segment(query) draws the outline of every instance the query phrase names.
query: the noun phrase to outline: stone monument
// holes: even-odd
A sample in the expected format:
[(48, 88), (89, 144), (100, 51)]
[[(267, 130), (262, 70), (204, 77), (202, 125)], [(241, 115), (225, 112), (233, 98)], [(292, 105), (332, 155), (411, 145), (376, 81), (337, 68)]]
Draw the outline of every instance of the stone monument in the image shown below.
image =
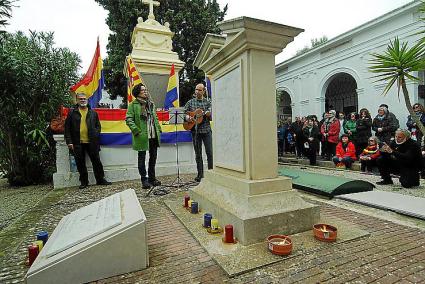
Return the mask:
[(276, 112), (275, 83), (275, 56), (303, 30), (297, 28), (246, 17), (242, 17), (218, 23), (220, 28), (226, 36), (207, 34), (195, 60), (195, 65), (211, 76), (213, 92), (212, 100), (214, 121), (213, 138), (214, 160), (214, 169), (207, 172), (201, 183), (190, 192), (191, 199), (198, 201), (203, 212), (209, 212), (219, 220), (220, 226), (233, 223), (236, 237), (244, 246), (263, 241), (269, 234), (292, 234), (311, 229), (313, 225), (319, 218), (319, 208), (304, 201), (292, 188), (291, 178), (278, 177), (277, 171)]
[(135, 193), (134, 189), (128, 189), (81, 208), (62, 218), (58, 225), (25, 276), (26, 283), (84, 283), (110, 277), (121, 274), (146, 268), (149, 264), (146, 225), (146, 218)]
[(143, 18), (139, 17), (138, 22), (133, 31), (131, 40), (133, 48), (131, 54), (136, 67), (147, 86), (156, 106), (161, 108), (164, 103), (168, 80), (172, 64), (174, 63), (176, 75), (183, 68), (184, 62), (180, 61), (176, 52), (172, 52), (172, 38), (174, 34), (170, 29), (168, 21), (162, 26), (155, 18), (153, 8), (155, 6), (159, 6), (160, 2), (152, 0), (142, 0), (142, 3), (149, 5), (149, 15), (147, 20), (143, 22)]

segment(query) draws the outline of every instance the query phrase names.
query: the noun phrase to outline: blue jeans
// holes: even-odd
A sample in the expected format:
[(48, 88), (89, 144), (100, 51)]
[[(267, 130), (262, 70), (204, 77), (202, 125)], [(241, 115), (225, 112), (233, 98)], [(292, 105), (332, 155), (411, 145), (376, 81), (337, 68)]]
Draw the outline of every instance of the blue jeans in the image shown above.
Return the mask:
[(351, 167), (354, 161), (351, 157), (343, 157), (341, 161), (338, 160), (340, 159), (336, 156), (333, 157), (333, 163), (334, 161), (335, 165), (341, 162), (342, 163), (344, 164), (347, 169)]

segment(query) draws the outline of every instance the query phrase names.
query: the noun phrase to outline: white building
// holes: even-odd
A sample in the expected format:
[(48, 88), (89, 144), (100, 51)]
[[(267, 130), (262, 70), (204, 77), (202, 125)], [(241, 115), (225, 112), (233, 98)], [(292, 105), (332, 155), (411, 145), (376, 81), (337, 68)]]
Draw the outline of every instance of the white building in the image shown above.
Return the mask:
[[(408, 113), (404, 102), (403, 95), (398, 99), (396, 86), (391, 90), (385, 98), (381, 95), (386, 84), (382, 82), (376, 83), (372, 73), (368, 70), (371, 53), (383, 53), (390, 41), (397, 37), (402, 41), (408, 41), (410, 46), (415, 43), (421, 36), (416, 33), (421, 30), (425, 29), (419, 18), (418, 8), (422, 1), (414, 1), (410, 3), (362, 25), (330, 40), (324, 44), (316, 47), (305, 53), (294, 57), (277, 65), (276, 70), (276, 90), (281, 93), (281, 104), (278, 111), (279, 118), (287, 117), (304, 116), (315, 114), (320, 118), (324, 112), (330, 108), (347, 113), (366, 107), (374, 118), (380, 104), (385, 102), (400, 121), (400, 126), (405, 127)], [(407, 84), (412, 104), (418, 102), (425, 104), (423, 87), (408, 80)], [(425, 78), (422, 71), (413, 75)]]

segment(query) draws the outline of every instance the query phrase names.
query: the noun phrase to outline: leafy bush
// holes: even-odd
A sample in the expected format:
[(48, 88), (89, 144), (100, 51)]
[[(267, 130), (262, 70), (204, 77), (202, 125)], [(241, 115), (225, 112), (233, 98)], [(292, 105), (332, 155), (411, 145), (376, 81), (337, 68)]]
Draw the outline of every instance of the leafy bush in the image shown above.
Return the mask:
[(70, 99), (68, 88), (78, 80), (77, 71), (80, 61), (78, 55), (65, 48), (54, 47), (54, 33), (42, 33), (31, 32), (27, 38), (21, 31), (14, 34), (2, 34), (0, 40), (0, 169), (5, 175), (11, 185), (26, 185), (45, 182), (50, 180), (55, 166), (55, 149), (51, 135), (48, 131), (49, 122), (57, 113), (60, 105), (69, 103)]

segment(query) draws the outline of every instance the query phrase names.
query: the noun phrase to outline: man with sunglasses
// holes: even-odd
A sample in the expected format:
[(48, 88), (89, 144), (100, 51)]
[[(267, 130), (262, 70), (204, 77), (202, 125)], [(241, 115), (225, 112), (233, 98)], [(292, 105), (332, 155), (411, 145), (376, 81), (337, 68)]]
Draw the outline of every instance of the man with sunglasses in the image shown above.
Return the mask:
[(74, 155), (78, 171), (80, 175), (80, 189), (86, 188), (89, 184), (88, 175), (85, 158), (85, 154), (87, 153), (91, 161), (95, 178), (98, 185), (109, 185), (112, 183), (105, 179), (104, 174), (103, 166), (100, 159), (99, 152), (100, 151), (99, 140), (101, 129), (100, 121), (96, 112), (90, 108), (85, 94), (76, 94), (77, 104), (69, 113), (65, 121), (65, 140), (70, 151)]

